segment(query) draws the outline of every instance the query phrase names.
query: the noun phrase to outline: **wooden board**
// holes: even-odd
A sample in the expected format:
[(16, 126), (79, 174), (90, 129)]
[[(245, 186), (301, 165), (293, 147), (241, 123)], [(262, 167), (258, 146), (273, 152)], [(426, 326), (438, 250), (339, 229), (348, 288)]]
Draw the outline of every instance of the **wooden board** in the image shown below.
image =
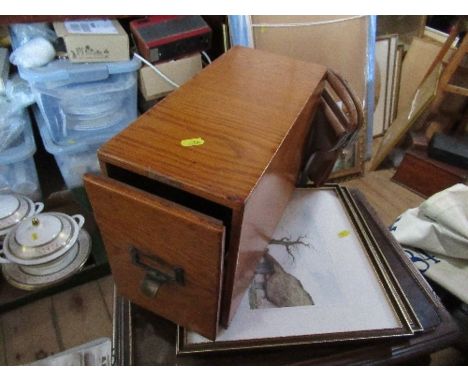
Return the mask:
[(400, 142), (404, 135), (413, 125), (428, 107), (435, 96), (438, 81), (440, 73), (440, 68), (434, 70), (417, 90), (412, 103), (399, 112), (396, 118), (386, 132), (377, 151), (373, 157), (370, 169), (375, 171), (395, 146)]
[(92, 282), (74, 288), (62, 293), (55, 295), (52, 299), (53, 305), (56, 315), (57, 329), (60, 334), (64, 349), (68, 349), (83, 344), (100, 337), (112, 337), (112, 322), (108, 314), (96, 282)]
[(6, 358), (7, 365), (24, 365), (51, 355), (63, 350), (59, 344), (59, 339), (54, 326), (52, 302), (51, 298), (46, 298), (2, 315), (2, 319), (5, 347), (7, 349)]
[(401, 111), (408, 107), (411, 103), (418, 87), (441, 48), (441, 45), (415, 37), (412, 42), (410, 47), (403, 60), (401, 76), (398, 110)]

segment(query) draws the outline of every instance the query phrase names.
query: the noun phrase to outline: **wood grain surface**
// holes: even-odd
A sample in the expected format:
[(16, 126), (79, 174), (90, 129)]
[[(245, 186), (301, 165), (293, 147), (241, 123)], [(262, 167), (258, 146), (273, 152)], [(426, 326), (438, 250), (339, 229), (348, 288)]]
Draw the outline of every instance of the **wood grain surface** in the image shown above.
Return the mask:
[(400, 214), (408, 209), (418, 207), (424, 200), (422, 197), (389, 180), (396, 171), (392, 169), (371, 172), (368, 172), (364, 177), (355, 179), (341, 183), (345, 186), (358, 188), (365, 196), (369, 202), (377, 211), (379, 216), (385, 225), (390, 226)]
[(267, 246), (296, 186), (305, 148), (306, 139), (322, 89), (319, 85), (310, 96), (307, 103), (295, 122), (294, 127), (286, 137), (248, 199), (244, 208), (239, 241), (239, 250), (230, 252), (227, 261), (224, 284), (221, 317), (221, 322), (224, 326), (228, 326), (236, 311), (246, 290), (252, 281), (257, 263), (263, 256)]
[[(215, 202), (230, 206), (242, 204), (252, 191), (312, 94), (322, 81), (327, 69), (322, 66), (247, 48), (235, 47), (222, 56), (139, 118), (126, 129), (101, 147), (99, 154), (100, 160), (183, 189)], [(181, 140), (201, 137), (205, 144), (188, 147), (181, 146)]]
[(52, 302), (51, 298), (45, 298), (4, 314), (2, 318), (5, 348), (7, 349), (6, 354), (6, 365), (24, 365), (46, 357), (56, 353), (61, 350), (58, 339), (58, 333), (56, 332), (52, 318)]
[[(91, 175), (85, 175), (85, 184), (106, 248), (113, 275), (120, 293), (141, 306), (185, 327), (189, 327), (206, 337), (214, 339), (217, 333), (224, 245), (224, 226), (221, 222), (184, 207), (108, 178)], [(133, 263), (130, 251), (132, 246), (153, 259), (158, 258), (172, 268), (181, 268), (184, 272), (184, 285), (168, 283), (161, 286), (155, 297), (148, 297), (141, 292), (140, 285), (147, 274), (147, 270)]]
[(468, 179), (468, 171), (458, 167), (438, 161), (429, 157), (426, 151), (418, 150), (408, 150), (393, 177), (392, 180), (425, 197), (433, 196), (432, 195), (458, 183), (466, 183)]
[(112, 337), (112, 320), (109, 316), (99, 290), (98, 284), (94, 282), (81, 285), (59, 294), (52, 297), (52, 301), (56, 316), (56, 320), (61, 342), (64, 349), (67, 349), (84, 344), (100, 337)]

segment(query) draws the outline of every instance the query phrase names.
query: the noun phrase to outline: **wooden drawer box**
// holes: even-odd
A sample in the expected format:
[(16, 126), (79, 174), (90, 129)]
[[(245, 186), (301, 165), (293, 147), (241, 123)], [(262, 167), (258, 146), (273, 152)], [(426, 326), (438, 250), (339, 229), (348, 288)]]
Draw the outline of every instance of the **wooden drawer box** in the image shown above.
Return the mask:
[[(303, 148), (325, 79), (326, 67), (237, 46), (218, 59), (185, 84), (139, 118), (125, 130), (102, 146), (98, 153), (103, 175), (86, 175), (85, 183), (107, 251), (112, 271), (119, 293), (141, 306), (211, 339), (215, 338), (220, 323), (227, 326), (252, 278), (256, 264), (260, 258), (293, 191), (303, 159)], [(195, 138), (196, 146), (185, 140)]]

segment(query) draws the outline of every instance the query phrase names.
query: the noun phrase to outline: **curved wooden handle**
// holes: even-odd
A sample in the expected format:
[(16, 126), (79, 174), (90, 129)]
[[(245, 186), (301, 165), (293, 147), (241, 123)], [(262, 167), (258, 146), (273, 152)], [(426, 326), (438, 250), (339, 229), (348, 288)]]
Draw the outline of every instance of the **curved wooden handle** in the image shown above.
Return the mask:
[[(364, 115), (361, 102), (354, 91), (342, 77), (333, 71), (329, 70), (327, 74), (327, 81), (332, 89), (343, 103), (345, 107), (346, 113), (339, 109), (339, 113), (336, 113), (338, 118), (348, 122), (344, 127), (346, 131), (350, 132), (361, 128), (364, 121)], [(335, 103), (333, 99), (329, 96), (328, 101)]]
[[(362, 108), (361, 102), (349, 85), (342, 77), (333, 71), (329, 70), (327, 74), (327, 81), (330, 91), (326, 86), (321, 96), (320, 110), (317, 114), (315, 121), (314, 131), (307, 145), (306, 161), (304, 167), (300, 180), (300, 184), (307, 183), (308, 179), (314, 182), (315, 186), (319, 186), (327, 180), (333, 168), (335, 162), (343, 148), (350, 144), (358, 135), (359, 130), (362, 126), (364, 122), (364, 114)], [(339, 101), (343, 102), (343, 107), (338, 106)], [(338, 98), (331, 95), (331, 89)]]

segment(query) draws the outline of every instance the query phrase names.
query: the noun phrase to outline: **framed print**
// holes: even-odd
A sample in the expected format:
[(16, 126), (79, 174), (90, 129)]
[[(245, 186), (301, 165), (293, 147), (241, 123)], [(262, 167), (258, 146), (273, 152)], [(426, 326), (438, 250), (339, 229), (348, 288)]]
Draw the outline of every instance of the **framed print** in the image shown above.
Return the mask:
[(320, 188), (297, 188), (255, 273), (254, 280), (244, 296), (236, 314), (228, 329), (221, 329), (215, 341), (211, 341), (193, 332), (178, 327), (178, 354), (272, 347), (358, 340), (411, 335), (417, 325), (406, 308), (404, 299), (374, 248), (358, 217), (354, 213), (355, 208), (340, 190), (339, 185)]
[(396, 118), (398, 111), (398, 103), (400, 87), (401, 79), (401, 72), (404, 53), (404, 46), (399, 44), (396, 51), (395, 64), (394, 77), (392, 89), (391, 100), (391, 117), (390, 124)]
[(380, 86), (377, 86), (376, 91), (378, 98), (377, 102), (375, 106), (373, 121), (373, 136), (379, 136), (383, 134), (394, 119), (392, 108), (394, 104), (392, 97), (394, 95), (395, 79), (396, 58), (398, 39), (398, 35), (389, 35), (391, 36), (379, 37), (376, 43), (375, 52), (377, 71)]
[(359, 132), (359, 138), (352, 144), (345, 148), (338, 158), (328, 179), (334, 182), (341, 181), (345, 179), (362, 175), (364, 172), (365, 161), (364, 163), (364, 149), (365, 131), (364, 129)]
[(345, 206), (351, 219), (356, 226), (365, 246), (374, 253), (372, 260), (377, 270), (381, 275), (390, 289), (392, 294), (395, 298), (397, 303), (401, 308), (406, 319), (415, 333), (423, 330), (422, 326), (408, 299), (398, 281), (397, 278), (381, 250), (377, 241), (373, 235), (369, 227), (357, 206), (348, 188), (339, 186), (337, 190), (345, 202)]

